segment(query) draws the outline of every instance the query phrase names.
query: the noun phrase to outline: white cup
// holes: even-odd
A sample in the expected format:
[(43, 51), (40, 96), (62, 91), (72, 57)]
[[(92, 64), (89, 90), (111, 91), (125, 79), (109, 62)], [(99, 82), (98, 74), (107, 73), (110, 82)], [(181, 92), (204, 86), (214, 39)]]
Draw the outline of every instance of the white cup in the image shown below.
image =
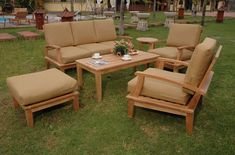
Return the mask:
[(100, 57), (100, 53), (94, 53), (93, 57), (94, 55), (94, 58), (99, 58)]
[(130, 55), (128, 54), (126, 54), (122, 57), (125, 59), (129, 59), (130, 57)]

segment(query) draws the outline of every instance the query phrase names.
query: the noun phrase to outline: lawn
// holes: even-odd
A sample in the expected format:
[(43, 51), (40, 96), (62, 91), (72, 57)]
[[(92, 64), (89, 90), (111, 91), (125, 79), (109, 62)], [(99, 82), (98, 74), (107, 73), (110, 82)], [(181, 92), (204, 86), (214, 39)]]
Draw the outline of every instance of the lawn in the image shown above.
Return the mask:
[[(35, 127), (31, 128), (27, 127), (23, 109), (13, 109), (6, 85), (6, 78), (10, 76), (45, 70), (43, 55), (43, 48), (45, 44), (43, 37), (39, 40), (31, 41), (19, 40), (11, 42), (1, 42), (0, 45), (0, 148), (0, 154), (141, 154), (235, 154), (235, 71), (235, 30), (235, 19), (228, 19), (222, 24), (218, 24), (214, 22), (209, 22), (204, 26), (202, 40), (206, 37), (216, 38), (219, 43), (223, 45), (221, 56), (215, 67), (215, 75), (211, 84), (209, 91), (203, 100), (203, 104), (199, 107), (195, 117), (195, 122), (192, 136), (187, 135), (185, 129), (185, 118), (160, 112), (137, 108), (135, 118), (130, 120), (127, 116), (127, 101), (125, 97), (127, 94), (127, 82), (135, 76), (132, 73), (132, 69), (129, 69), (105, 75), (103, 79), (103, 100), (99, 104), (95, 100), (95, 80), (93, 75), (87, 72), (85, 73), (84, 82), (84, 86), (80, 93), (80, 99), (81, 107), (78, 112), (73, 112), (71, 104), (66, 104), (42, 111), (35, 114)], [(168, 29), (163, 27), (151, 27), (149, 31), (145, 32), (140, 32), (133, 29), (126, 30), (127, 34), (135, 38), (141, 36), (152, 36), (163, 40), (167, 38)], [(35, 31), (35, 28), (22, 28), (20, 29), (10, 29), (0, 30), (0, 32), (8, 32), (14, 34), (19, 31), (24, 30), (30, 30)], [(76, 79), (76, 69), (66, 71), (65, 72)], [(156, 46), (164, 46), (162, 42)], [(134, 40), (135, 46), (138, 43)], [(139, 67), (140, 70), (144, 68)]]

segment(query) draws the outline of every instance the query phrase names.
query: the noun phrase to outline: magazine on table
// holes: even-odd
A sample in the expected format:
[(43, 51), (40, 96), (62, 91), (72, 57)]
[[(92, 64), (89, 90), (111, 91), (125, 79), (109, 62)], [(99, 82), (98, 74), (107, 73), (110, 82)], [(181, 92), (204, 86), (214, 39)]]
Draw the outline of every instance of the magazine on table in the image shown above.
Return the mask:
[(93, 65), (94, 66), (98, 66), (96, 67), (101, 66), (108, 64), (108, 61), (100, 59), (99, 60), (91, 59), (93, 60), (89, 60), (88, 63)]

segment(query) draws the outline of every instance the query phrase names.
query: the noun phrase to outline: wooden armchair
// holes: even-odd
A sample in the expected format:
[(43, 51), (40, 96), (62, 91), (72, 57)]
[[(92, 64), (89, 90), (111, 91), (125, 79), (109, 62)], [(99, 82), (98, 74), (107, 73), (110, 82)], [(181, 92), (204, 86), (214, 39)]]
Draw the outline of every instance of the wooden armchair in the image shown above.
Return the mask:
[[(164, 58), (166, 58), (184, 61), (189, 61), (191, 58), (193, 51), (195, 47), (199, 42), (201, 33), (203, 28), (199, 25), (193, 24), (171, 24), (168, 36), (166, 43), (166, 47), (159, 48), (153, 49), (149, 49), (148, 52), (154, 53), (159, 55)], [(165, 64), (165, 67), (170, 68), (172, 68), (174, 72), (178, 72), (178, 69), (185, 67), (185, 66), (175, 63), (169, 62)]]
[(175, 63), (181, 65), (188, 66), (186, 74), (171, 72), (155, 68), (150, 68), (142, 72), (138, 72), (134, 73), (138, 76), (128, 82), (128, 91), (131, 92), (127, 95), (128, 103), (128, 115), (131, 119), (133, 116), (135, 107), (141, 107), (160, 111), (174, 114), (184, 116), (186, 117), (186, 129), (188, 134), (192, 134), (194, 117), (194, 113), (197, 106), (202, 96), (206, 94), (212, 79), (214, 73), (212, 69), (214, 65), (220, 54), (222, 46), (220, 46), (215, 55), (213, 52), (214, 47), (216, 46), (216, 42), (214, 39), (206, 38), (203, 43), (199, 44), (196, 48), (192, 56), (190, 63), (185, 62), (171, 59), (164, 58), (160, 58), (161, 60), (157, 67), (162, 68), (166, 62)]
[(15, 17), (11, 19), (10, 18), (10, 22), (16, 22), (18, 26), (20, 24), (21, 24), (22, 21), (26, 22), (30, 24), (30, 20), (25, 17), (28, 15), (28, 12), (22, 12), (24, 11), (20, 12), (16, 12)]

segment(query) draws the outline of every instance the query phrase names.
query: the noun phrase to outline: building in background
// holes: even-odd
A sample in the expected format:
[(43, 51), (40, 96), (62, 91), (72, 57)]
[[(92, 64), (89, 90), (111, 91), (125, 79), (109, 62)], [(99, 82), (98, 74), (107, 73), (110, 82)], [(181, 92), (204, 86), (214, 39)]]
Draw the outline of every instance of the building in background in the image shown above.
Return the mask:
[[(73, 2), (74, 7), (74, 11), (94, 11), (95, 8), (101, 7), (105, 10), (119, 10), (121, 0), (72, 0)], [(149, 12), (153, 10), (153, 4), (154, 0), (125, 0), (126, 10), (135, 10)], [(58, 12), (63, 11), (67, 7), (70, 11), (71, 5), (71, 0), (44, 0), (44, 9), (50, 12)], [(181, 0), (155, 0), (157, 1), (156, 10), (159, 11), (177, 11), (180, 4)], [(183, 4), (182, 5), (185, 9), (190, 11), (191, 10), (192, 10), (195, 6), (197, 11), (201, 11), (202, 5), (204, 0), (182, 0)], [(219, 0), (211, 0), (207, 2), (206, 10), (209, 11), (213, 11), (217, 9), (217, 5)], [(235, 10), (235, 0), (225, 0), (226, 9), (229, 10)]]

